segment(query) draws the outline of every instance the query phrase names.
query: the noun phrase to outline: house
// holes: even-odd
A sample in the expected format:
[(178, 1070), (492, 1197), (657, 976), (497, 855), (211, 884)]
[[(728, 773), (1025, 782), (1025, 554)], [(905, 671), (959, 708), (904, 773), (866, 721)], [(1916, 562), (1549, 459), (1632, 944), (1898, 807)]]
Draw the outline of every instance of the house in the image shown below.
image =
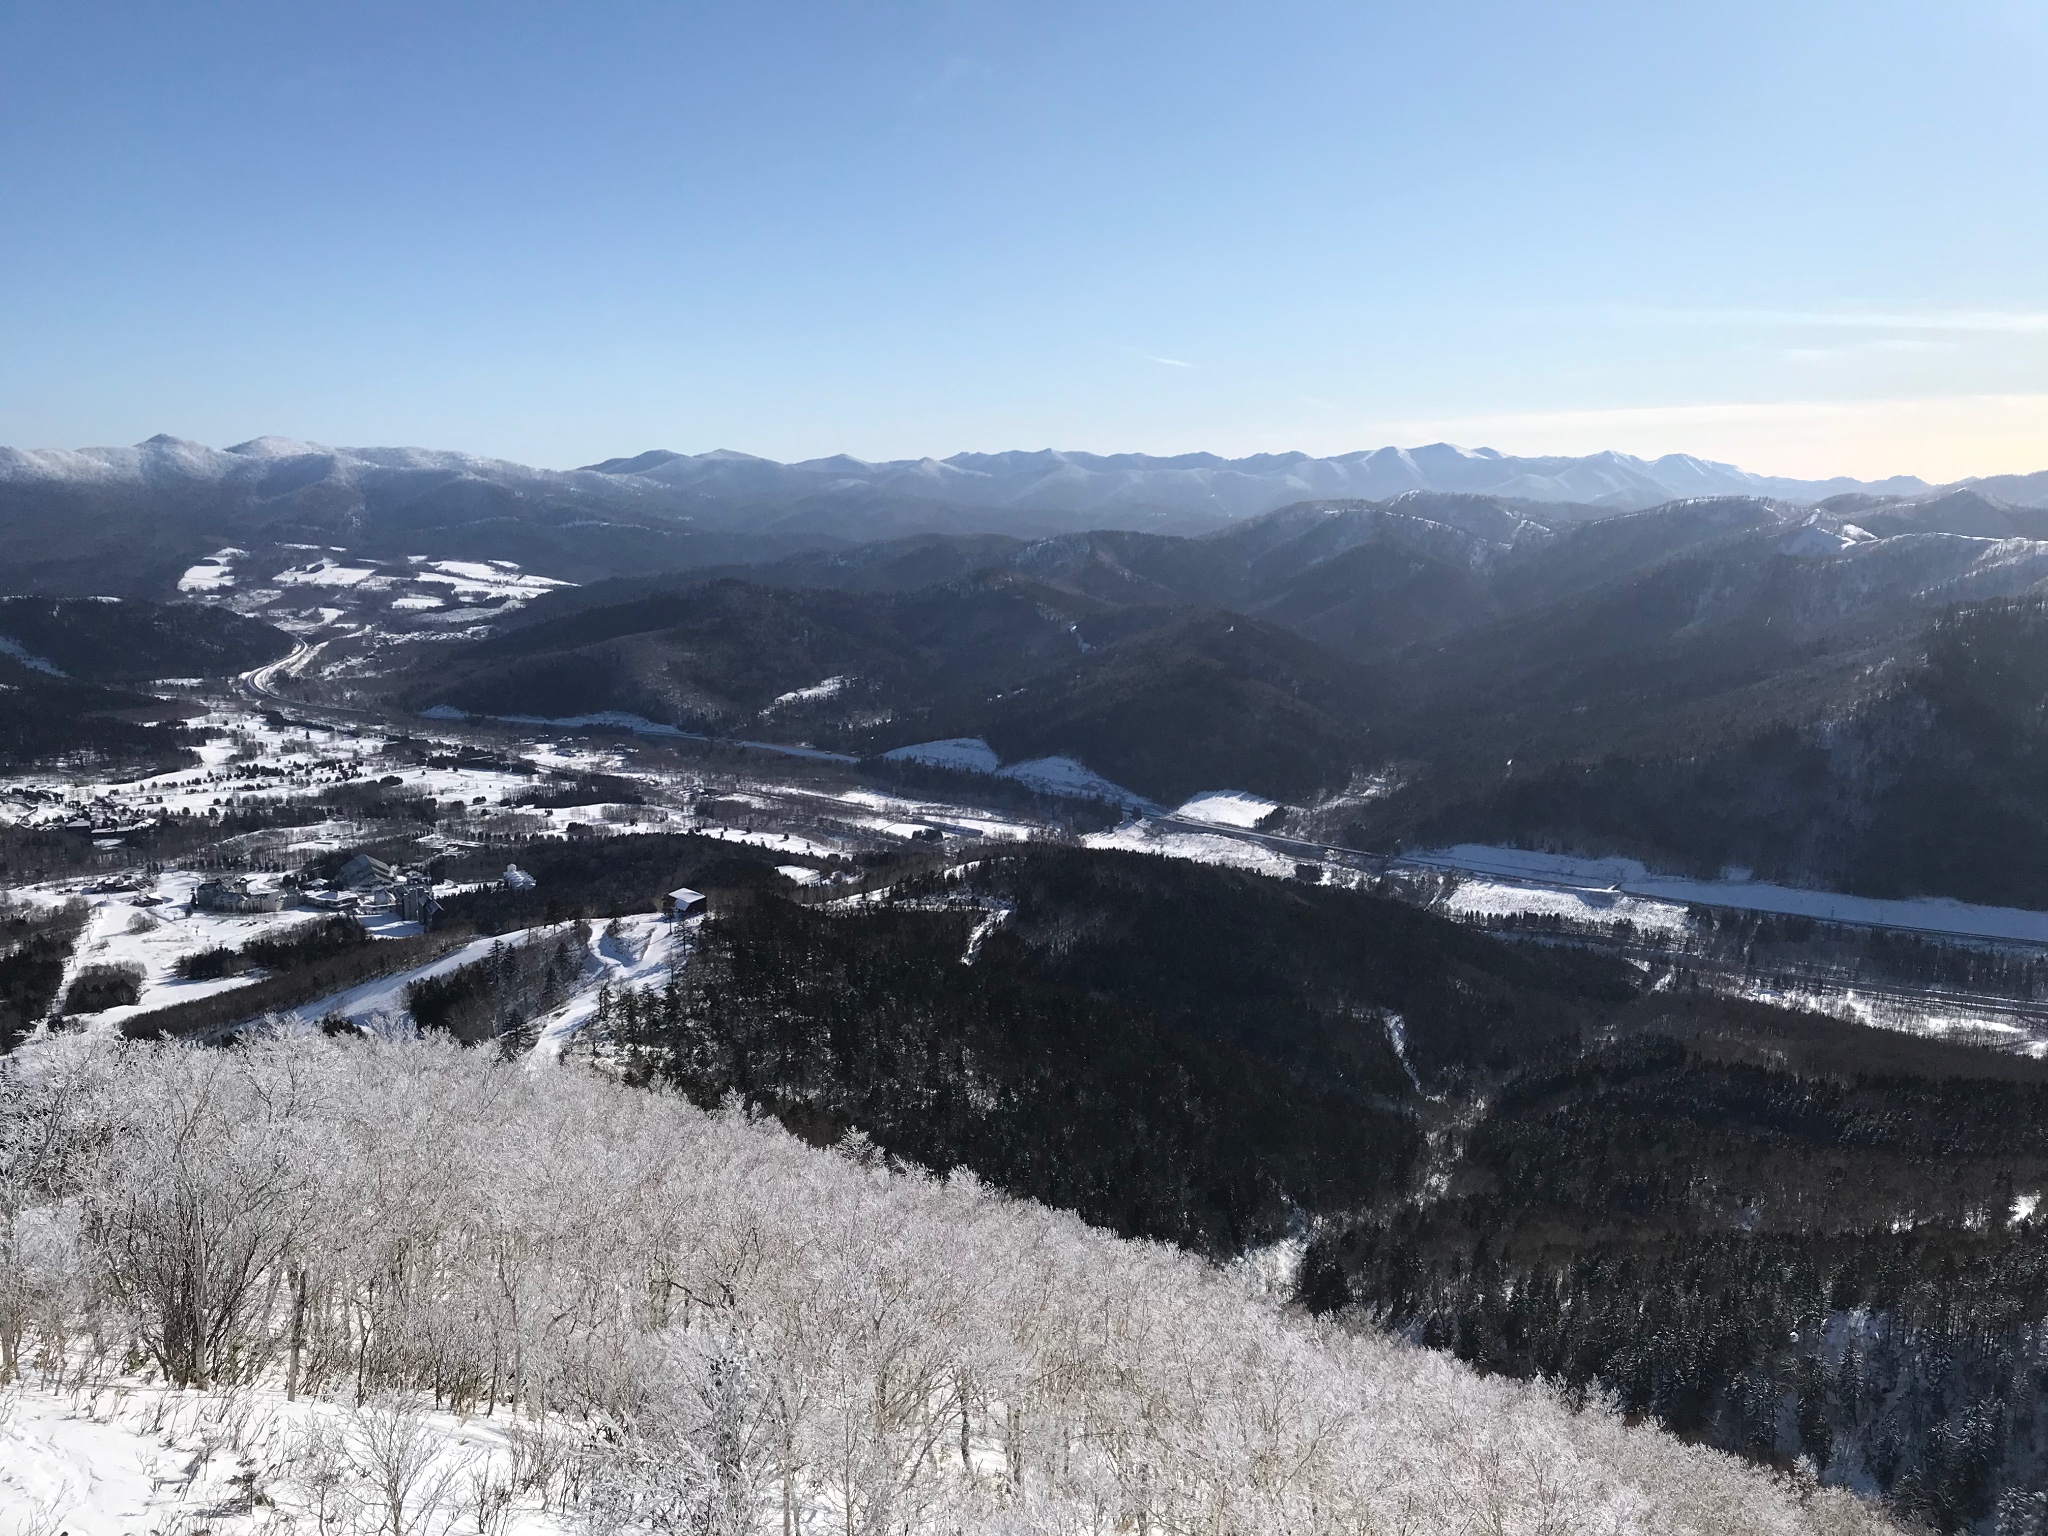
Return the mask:
[(341, 866), (331, 882), (337, 887), (359, 889), (394, 883), (398, 877), (397, 871), (390, 865), (367, 854), (358, 854)]
[(679, 919), (705, 911), (707, 899), (703, 893), (686, 887), (670, 891), (664, 899), (664, 910), (673, 917)]
[(246, 878), (205, 880), (196, 888), (192, 903), (195, 908), (208, 911), (238, 913), (267, 913), (281, 911), (285, 904), (285, 892), (277, 890), (257, 891), (250, 889)]
[(423, 927), (430, 926), (441, 910), (433, 895), (431, 883), (422, 877), (410, 877), (395, 888), (394, 894), (401, 919), (420, 923)]
[(395, 867), (368, 854), (358, 854), (338, 868), (327, 890), (308, 891), (302, 899), (319, 909), (362, 916), (395, 916), (429, 927), (442, 911), (433, 894), (432, 881), (424, 870), (412, 867)]

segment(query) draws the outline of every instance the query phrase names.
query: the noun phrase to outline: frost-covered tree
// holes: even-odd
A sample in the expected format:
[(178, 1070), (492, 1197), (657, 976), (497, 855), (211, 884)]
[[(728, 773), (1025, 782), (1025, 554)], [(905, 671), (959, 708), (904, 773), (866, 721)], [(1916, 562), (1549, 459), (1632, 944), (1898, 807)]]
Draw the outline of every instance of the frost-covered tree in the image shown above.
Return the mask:
[(1171, 1248), (1119, 1239), (962, 1177), (943, 1180), (812, 1148), (774, 1127), (560, 1066), (539, 1071), (433, 1041), (380, 1043), (308, 1037), (258, 1040), (234, 1051), (67, 1042), (11, 1060), (1, 1100), (11, 1231), (39, 1221), (40, 1259), (19, 1239), (0, 1247), (0, 1298), (14, 1298), (12, 1359), (76, 1371), (138, 1351), (167, 1379), (202, 1386), (257, 1380), (344, 1404), (346, 1432), (305, 1453), (300, 1506), (329, 1508), (340, 1458), (358, 1467), (355, 1506), (390, 1525), (462, 1499), (419, 1450), (416, 1406), (514, 1415), (517, 1486), (593, 1530), (877, 1536), (929, 1532), (1640, 1533), (1846, 1536), (1889, 1528), (1882, 1513), (1846, 1494), (1758, 1468), (1381, 1336), (1285, 1313), (1240, 1274)]

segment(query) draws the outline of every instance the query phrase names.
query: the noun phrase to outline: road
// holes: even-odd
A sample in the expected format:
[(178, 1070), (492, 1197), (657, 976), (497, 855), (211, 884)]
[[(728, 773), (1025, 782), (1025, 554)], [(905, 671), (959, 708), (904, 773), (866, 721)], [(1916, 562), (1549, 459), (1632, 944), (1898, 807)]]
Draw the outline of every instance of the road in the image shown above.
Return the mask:
[[(1501, 883), (1581, 895), (1615, 895), (1618, 888), (1581, 879), (1547, 878), (1532, 873), (1502, 874), (1479, 871), (1461, 871), (1436, 861), (1425, 862), (1247, 829), (1216, 825), (1168, 815), (1152, 818), (1154, 824), (1177, 830), (1229, 837), (1255, 844), (1304, 862), (1335, 862), (1374, 873), (1456, 875), (1467, 872)], [(2048, 950), (2048, 941), (1991, 933), (1964, 924), (1946, 928), (1923, 921), (1908, 924), (1840, 917), (1810, 917), (1823, 925), (1900, 933), (1930, 938), (1964, 939), (2038, 951)], [(1696, 906), (1755, 915), (1773, 915), (1753, 902), (1715, 901), (1709, 896), (1692, 896), (1681, 902), (1654, 894), (1631, 893), (1637, 900), (1689, 907)], [(1807, 913), (1787, 909), (1776, 916), (1809, 917)]]
[(288, 656), (237, 676), (232, 683), (233, 692), (246, 702), (260, 709), (289, 710), (298, 715), (324, 724), (351, 728), (369, 724), (381, 724), (388, 718), (378, 711), (328, 704), (314, 704), (282, 691), (278, 686), (280, 679), (298, 676), (328, 642), (311, 643), (300, 640)]

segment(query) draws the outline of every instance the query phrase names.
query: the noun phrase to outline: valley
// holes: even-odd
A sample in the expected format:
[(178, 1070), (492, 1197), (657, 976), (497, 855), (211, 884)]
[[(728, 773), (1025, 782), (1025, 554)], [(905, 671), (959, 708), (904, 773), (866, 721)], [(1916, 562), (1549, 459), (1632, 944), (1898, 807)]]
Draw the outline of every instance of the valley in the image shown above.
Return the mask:
[[(2038, 731), (2048, 656), (2048, 514), (1968, 489), (1804, 505), (1733, 496), (1623, 509), (1438, 491), (1280, 507), (1204, 531), (940, 532), (625, 575), (482, 527), (403, 544), (215, 539), (148, 596), (14, 598), (0, 605), (0, 718), (26, 722), (0, 745), (0, 1063), (149, 1047), (236, 1058), (326, 1039), (495, 1061), (533, 1083), (594, 1077), (917, 1178), (961, 1178), (1114, 1236), (1271, 1273), (1269, 1306), (1365, 1340), (1392, 1334), (1810, 1477), (1942, 1530), (1988, 1529), (2048, 1478), (2029, 1433), (2048, 988)], [(241, 1430), (235, 1443), (299, 1499), (302, 1453)], [(997, 1463), (998, 1421), (969, 1414), (969, 1465)], [(1585, 1323), (1635, 1306), (1670, 1317), (1652, 1335)], [(507, 1493), (542, 1531), (554, 1492)]]

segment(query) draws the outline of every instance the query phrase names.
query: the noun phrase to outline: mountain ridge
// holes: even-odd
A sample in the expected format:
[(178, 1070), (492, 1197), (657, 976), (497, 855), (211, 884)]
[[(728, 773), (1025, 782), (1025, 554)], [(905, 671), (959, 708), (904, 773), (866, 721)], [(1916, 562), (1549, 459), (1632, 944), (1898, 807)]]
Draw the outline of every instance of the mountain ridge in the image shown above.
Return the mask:
[[(1229, 458), (1206, 452), (1171, 455), (1023, 450), (869, 462), (844, 454), (786, 463), (722, 448), (695, 455), (660, 448), (558, 471), (455, 450), (410, 447), (335, 447), (264, 435), (221, 450), (163, 433), (134, 446), (69, 449), (0, 448), (0, 484), (44, 481), (109, 484), (223, 481), (262, 483), (285, 465), (323, 461), (343, 480), (367, 473), (428, 470), (560, 487), (783, 504), (815, 496), (879, 493), (972, 506), (1075, 513), (1118, 508), (1236, 520), (1305, 499), (1384, 499), (1410, 491), (1464, 492), (1628, 511), (1696, 495), (1762, 495), (1809, 503), (1844, 494), (1912, 495), (1936, 488), (1913, 475), (1866, 482), (1845, 476), (1816, 479), (1763, 475), (1684, 453), (1645, 459), (1611, 450), (1585, 455), (1521, 456), (1438, 443), (1406, 448), (1389, 446), (1324, 457), (1296, 451)], [(1995, 477), (2006, 499), (2048, 498), (2048, 475)]]

